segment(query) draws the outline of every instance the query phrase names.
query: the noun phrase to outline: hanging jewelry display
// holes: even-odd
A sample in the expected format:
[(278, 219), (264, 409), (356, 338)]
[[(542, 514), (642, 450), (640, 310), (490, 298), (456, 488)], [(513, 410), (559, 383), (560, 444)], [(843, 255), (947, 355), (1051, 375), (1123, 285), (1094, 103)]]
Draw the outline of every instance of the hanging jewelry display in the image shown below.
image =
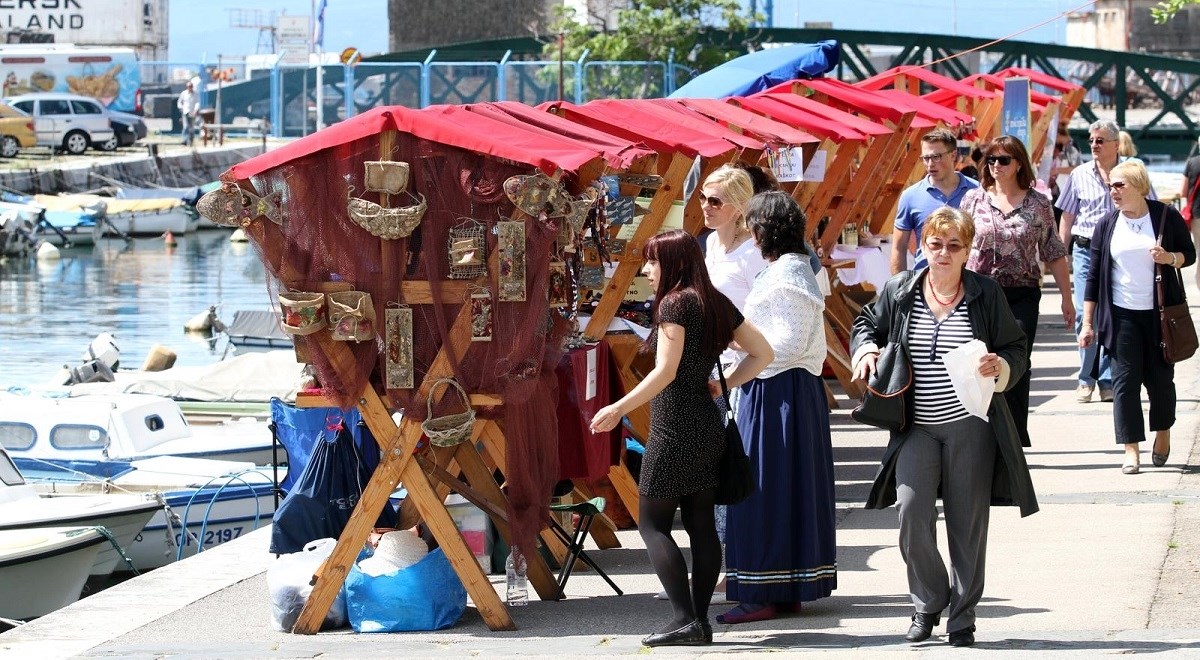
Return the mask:
[(526, 230), (524, 222), (505, 221), (497, 223), (499, 257), (499, 301), (504, 302), (522, 302), (526, 300)]
[(570, 303), (570, 285), (565, 261), (556, 261), (549, 262), (548, 283), (548, 307), (553, 308), (564, 308)]
[(462, 223), (450, 229), (448, 238), (449, 274), (450, 279), (474, 279), (487, 274), (486, 261), (486, 226), (483, 222), (468, 218), (462, 218)]
[(385, 386), (389, 389), (411, 389), (414, 385), (413, 348), (413, 312), (411, 308), (391, 301), (385, 312)]
[(491, 293), (487, 288), (473, 285), (469, 290), (469, 301), (471, 306), (472, 324), (471, 342), (491, 342), (494, 330), (494, 311)]

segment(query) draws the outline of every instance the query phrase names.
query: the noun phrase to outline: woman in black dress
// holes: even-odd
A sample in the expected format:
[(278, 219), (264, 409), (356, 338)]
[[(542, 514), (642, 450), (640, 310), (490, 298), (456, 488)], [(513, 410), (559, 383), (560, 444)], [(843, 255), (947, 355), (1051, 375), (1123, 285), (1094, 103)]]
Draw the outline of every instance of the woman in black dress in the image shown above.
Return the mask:
[[(750, 381), (773, 360), (773, 351), (761, 333), (743, 318), (731, 302), (712, 287), (696, 240), (684, 231), (674, 230), (654, 237), (645, 244), (643, 272), (655, 290), (654, 329), (645, 347), (656, 352), (655, 366), (643, 380), (619, 401), (598, 411), (591, 423), (593, 433), (611, 431), (627, 413), (650, 401), (651, 405), (651, 430), (642, 464), (639, 488), (639, 529), (657, 573), (673, 607), (673, 619), (658, 632), (643, 639), (644, 645), (699, 645), (711, 642), (712, 634), (707, 612), (721, 566), (721, 547), (716, 533), (713, 510), (718, 463), (724, 450), (724, 421), (709, 388), (709, 377), (720, 353), (733, 341), (749, 355), (726, 377), (730, 389)], [(676, 510), (681, 509), (683, 524), (689, 536), (693, 559), (693, 573), (690, 588), (686, 562), (671, 534)]]

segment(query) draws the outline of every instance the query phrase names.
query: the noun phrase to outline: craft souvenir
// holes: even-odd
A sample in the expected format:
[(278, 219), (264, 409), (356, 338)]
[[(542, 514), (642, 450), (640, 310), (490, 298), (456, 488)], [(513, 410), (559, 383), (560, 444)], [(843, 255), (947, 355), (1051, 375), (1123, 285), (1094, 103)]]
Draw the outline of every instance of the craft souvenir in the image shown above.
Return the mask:
[(613, 239), (608, 242), (608, 250), (610, 254), (615, 256), (624, 255), (628, 243), (627, 239)]
[(196, 210), (202, 216), (221, 226), (230, 227), (247, 227), (256, 217), (265, 217), (276, 224), (282, 224), (281, 194), (277, 192), (261, 197), (249, 192), (234, 184), (224, 182), (220, 187), (203, 195), (196, 203)]
[(413, 313), (411, 308), (405, 306), (391, 307), (397, 303), (390, 303), (389, 308), (385, 310), (384, 340), (385, 344), (385, 386), (389, 389), (411, 389), (414, 384), (413, 353)]
[(358, 291), (345, 291), (328, 294), (328, 315), (332, 339), (340, 341), (352, 341), (357, 342), (375, 340), (375, 312), (369, 293)]
[(525, 226), (523, 222), (506, 221), (497, 223), (499, 257), (499, 301), (504, 302), (522, 302), (526, 300), (526, 263)]
[(606, 213), (609, 226), (617, 226), (631, 223), (635, 215), (635, 209), (639, 207), (635, 203), (633, 196), (618, 196), (616, 199), (607, 199)]
[(301, 336), (311, 334), (324, 328), (326, 324), (325, 295), (321, 293), (307, 292), (284, 292), (278, 294), (277, 298), (280, 304), (282, 315), (282, 329), (289, 334)]
[(471, 306), (472, 328), (471, 342), (492, 342), (494, 328), (493, 304), (490, 292), (482, 287), (472, 287), (469, 300)]
[(448, 239), (449, 277), (453, 279), (473, 279), (486, 275), (486, 226), (480, 221), (468, 219), (461, 224), (450, 229)]
[(565, 261), (551, 261), (549, 265), (548, 280), (548, 305), (552, 308), (561, 308), (568, 305), (570, 296), (570, 284), (567, 273)]
[[(468, 395), (458, 382), (452, 378), (442, 378), (435, 381), (430, 388), (427, 400), (427, 418), (421, 422), (421, 428), (432, 444), (443, 447), (448, 447), (456, 445), (470, 437), (475, 418), (475, 412), (471, 406)], [(444, 384), (455, 389), (466, 409), (464, 412), (438, 417), (432, 417), (432, 403), (438, 387)]]
[(410, 168), (409, 163), (400, 161), (365, 161), (364, 166), (364, 178), (366, 190), (370, 192), (378, 192), (390, 194), (398, 194), (407, 190), (410, 174)]
[(589, 265), (583, 267), (580, 272), (579, 279), (579, 284), (580, 288), (589, 289), (598, 289), (603, 286), (604, 276), (604, 270), (602, 266), (593, 266)]
[(661, 187), (663, 181), (661, 176), (654, 175), (626, 173), (616, 175), (618, 182), (623, 185), (636, 185), (641, 188), (654, 189)]
[[(393, 240), (408, 237), (420, 223), (427, 208), (426, 200), (424, 195), (408, 193), (416, 204), (409, 206), (387, 208), (365, 199), (348, 196), (347, 211), (353, 221), (373, 235), (382, 239)], [(353, 195), (352, 186), (348, 194)]]
[(504, 190), (509, 198), (520, 210), (533, 217), (538, 217), (543, 213), (548, 217), (557, 217), (564, 216), (571, 212), (570, 197), (561, 185), (543, 173), (539, 172), (531, 175), (520, 175), (511, 177), (504, 182)]

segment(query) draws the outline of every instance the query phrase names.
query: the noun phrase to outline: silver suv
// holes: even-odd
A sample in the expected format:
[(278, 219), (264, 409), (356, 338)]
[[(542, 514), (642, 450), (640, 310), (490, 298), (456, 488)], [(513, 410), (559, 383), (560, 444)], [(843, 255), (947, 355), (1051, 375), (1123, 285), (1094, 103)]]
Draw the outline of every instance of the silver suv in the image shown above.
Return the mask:
[(10, 105), (34, 117), (38, 145), (61, 149), (76, 155), (81, 154), (90, 146), (101, 150), (108, 143), (115, 149), (114, 133), (108, 110), (97, 100), (89, 97), (64, 93), (33, 93), (11, 97), (5, 101)]

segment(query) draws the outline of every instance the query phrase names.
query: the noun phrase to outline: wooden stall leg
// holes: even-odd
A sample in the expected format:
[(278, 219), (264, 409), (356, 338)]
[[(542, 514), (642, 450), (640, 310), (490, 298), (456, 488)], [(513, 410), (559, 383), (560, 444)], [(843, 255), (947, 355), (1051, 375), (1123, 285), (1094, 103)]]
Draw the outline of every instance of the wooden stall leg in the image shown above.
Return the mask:
[(627, 467), (623, 464), (610, 466), (609, 473), (609, 478), (625, 507), (635, 522), (639, 523), (639, 496), (637, 484)]

